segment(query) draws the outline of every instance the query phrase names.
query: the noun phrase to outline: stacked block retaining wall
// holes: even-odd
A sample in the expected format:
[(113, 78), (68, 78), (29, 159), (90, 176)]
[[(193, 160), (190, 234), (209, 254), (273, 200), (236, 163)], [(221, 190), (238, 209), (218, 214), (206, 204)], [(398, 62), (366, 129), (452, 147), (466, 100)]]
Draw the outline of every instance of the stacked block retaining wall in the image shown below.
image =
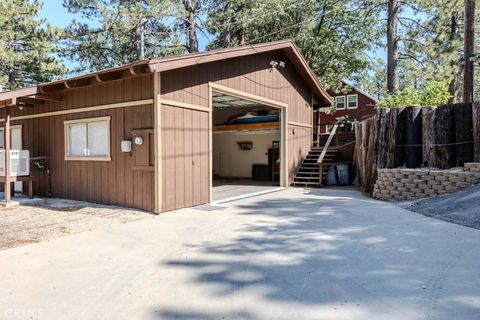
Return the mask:
[(466, 163), (463, 168), (454, 168), (446, 170), (442, 170), (426, 168), (412, 169), (378, 169), (378, 178), (375, 184), (373, 192), (373, 197), (380, 200), (389, 201), (402, 201), (434, 196), (443, 194), (452, 193), (480, 182), (480, 162)]

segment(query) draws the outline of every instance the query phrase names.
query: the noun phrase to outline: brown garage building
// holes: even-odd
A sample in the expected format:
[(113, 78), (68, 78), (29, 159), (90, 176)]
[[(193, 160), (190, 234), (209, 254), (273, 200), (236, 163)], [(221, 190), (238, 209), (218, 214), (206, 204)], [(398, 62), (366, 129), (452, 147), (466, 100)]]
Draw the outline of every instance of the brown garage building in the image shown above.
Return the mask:
[[(4, 124), (4, 132), (10, 132), (12, 148), (29, 150), (32, 158), (48, 157), (46, 164), (50, 171), (50, 181), (45, 169), (32, 166), (31, 172), (35, 194), (43, 196), (49, 192), (56, 197), (138, 208), (156, 212), (166, 211), (211, 202), (213, 179), (231, 178), (248, 179), (261, 177), (274, 180), (277, 173), (279, 186), (289, 186), (298, 166), (312, 146), (313, 107), (333, 104), (332, 99), (320, 86), (316, 78), (292, 41), (282, 41), (173, 57), (143, 60), (128, 65), (19, 90), (0, 93), (1, 120)], [(14, 142), (14, 131), (19, 138)], [(5, 150), (10, 142), (5, 139)]]

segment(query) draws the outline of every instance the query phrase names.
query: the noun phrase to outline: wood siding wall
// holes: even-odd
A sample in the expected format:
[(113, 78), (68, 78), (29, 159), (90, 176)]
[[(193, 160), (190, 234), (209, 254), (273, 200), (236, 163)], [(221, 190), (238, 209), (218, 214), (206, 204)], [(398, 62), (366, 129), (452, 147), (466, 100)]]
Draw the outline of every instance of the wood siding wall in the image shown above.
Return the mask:
[[(161, 79), (161, 98), (205, 107), (209, 107), (209, 90), (208, 83), (212, 82), (251, 94), (288, 104), (288, 121), (308, 125), (313, 125), (313, 114), (311, 104), (311, 90), (282, 52), (270, 52), (237, 58), (170, 71), (162, 72)], [(162, 120), (164, 124), (163, 143), (164, 172), (163, 177), (163, 206), (165, 210), (170, 210), (208, 202), (209, 181), (208, 158), (208, 113), (166, 106), (162, 106)], [(304, 126), (289, 125), (287, 134), (288, 144), (287, 164), (289, 185), (302, 160), (311, 148), (312, 140), (312, 129)], [(270, 63), (272, 61), (286, 61), (286, 67), (271, 68)], [(202, 168), (200, 177), (190, 172)], [(194, 165), (190, 165), (192, 157), (198, 159), (193, 161)], [(191, 133), (195, 138), (190, 138)], [(192, 147), (189, 141), (193, 141)]]
[[(120, 150), (120, 141), (132, 138), (131, 133), (133, 129), (142, 129), (153, 128), (153, 106), (149, 104), (140, 106), (70, 114), (12, 121), (14, 125), (19, 124), (23, 126), (23, 148), (30, 150), (30, 157), (50, 156), (49, 166), (51, 170), (51, 185), (53, 196), (57, 197), (137, 208), (152, 211), (154, 206), (154, 176), (153, 171), (133, 171), (133, 156)], [(76, 89), (72, 89), (64, 92), (64, 101), (60, 103), (50, 102), (21, 110), (12, 108), (12, 116), (17, 116), (131, 101), (147, 99), (152, 98), (152, 75), (146, 75), (133, 78), (114, 81)], [(111, 119), (110, 127), (111, 161), (107, 162), (89, 161), (65, 161), (64, 126), (64, 121), (69, 120), (98, 117), (110, 115)], [(44, 171), (31, 167), (34, 179), (34, 193), (41, 196), (45, 196), (47, 192), (47, 180)]]
[(162, 190), (163, 196), (162, 211), (167, 211), (179, 208), (192, 206), (209, 202), (209, 134), (208, 127), (209, 117), (208, 112), (187, 109), (165, 105), (162, 105), (162, 126), (163, 130), (162, 139), (162, 169), (163, 173)]

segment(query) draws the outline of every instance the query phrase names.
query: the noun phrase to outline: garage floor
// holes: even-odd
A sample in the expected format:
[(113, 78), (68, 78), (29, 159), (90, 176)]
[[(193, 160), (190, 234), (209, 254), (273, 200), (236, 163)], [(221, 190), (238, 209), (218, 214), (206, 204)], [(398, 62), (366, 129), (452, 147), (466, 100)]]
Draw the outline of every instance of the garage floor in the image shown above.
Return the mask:
[(293, 188), (229, 203), (212, 211), (185, 209), (123, 224), (118, 224), (88, 232), (0, 251), (0, 319), (127, 319), (148, 320), (171, 319), (239, 319), (400, 320), (478, 320), (480, 312), (480, 231), (416, 214), (391, 204), (370, 199), (358, 192), (349, 190), (313, 190)]
[(260, 193), (278, 189), (279, 186), (270, 181), (254, 181), (250, 179), (213, 179), (213, 202), (224, 201), (228, 201), (229, 199), (240, 198), (247, 195)]

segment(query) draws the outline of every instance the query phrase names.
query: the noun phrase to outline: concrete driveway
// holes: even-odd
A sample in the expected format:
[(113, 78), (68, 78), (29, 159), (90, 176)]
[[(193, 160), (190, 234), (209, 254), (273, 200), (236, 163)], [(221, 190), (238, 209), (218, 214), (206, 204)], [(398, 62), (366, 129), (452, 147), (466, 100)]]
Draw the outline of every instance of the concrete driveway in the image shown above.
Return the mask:
[(231, 203), (224, 208), (206, 207), (163, 214), (153, 219), (146, 219), (48, 241), (0, 251), (0, 319), (277, 319), (355, 319), (364, 320), (387, 319), (480, 319), (480, 231), (422, 216), (388, 204), (366, 198), (354, 191), (291, 189)]

